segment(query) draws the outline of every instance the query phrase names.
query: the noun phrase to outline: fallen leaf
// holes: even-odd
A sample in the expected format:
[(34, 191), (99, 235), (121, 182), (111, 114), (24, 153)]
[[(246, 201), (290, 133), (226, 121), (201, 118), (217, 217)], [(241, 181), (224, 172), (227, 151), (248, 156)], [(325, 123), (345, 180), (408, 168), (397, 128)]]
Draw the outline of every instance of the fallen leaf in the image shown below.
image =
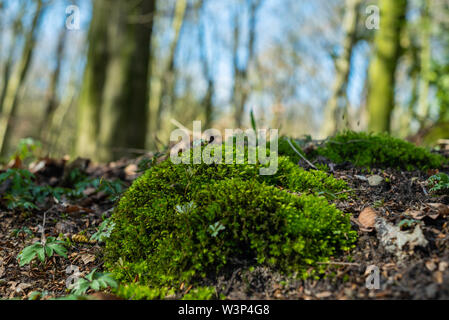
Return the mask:
[(437, 267), (437, 265), (432, 261), (427, 261), (425, 264), (426, 268), (430, 271), (434, 271)]
[(125, 174), (128, 176), (132, 176), (136, 175), (136, 174), (138, 170), (138, 166), (134, 164), (131, 164), (127, 166), (124, 170)]
[(426, 205), (432, 209), (430, 210), (434, 210), (436, 212), (433, 214), (429, 214), (429, 217), (435, 219), (439, 216), (445, 217), (445, 216), (449, 214), (449, 206), (446, 205), (441, 203), (427, 203)]
[(448, 262), (444, 261), (442, 262), (440, 262), (438, 268), (439, 271), (443, 272), (447, 269), (449, 265)]
[(373, 175), (368, 178), (369, 185), (372, 186), (377, 186), (381, 184), (384, 180), (384, 178), (378, 175)]
[(327, 298), (328, 298), (333, 295), (332, 294), (332, 293), (328, 291), (324, 291), (324, 292), (317, 293), (315, 296), (320, 299)]
[(438, 284), (442, 284), (443, 282), (443, 273), (440, 271), (436, 271), (434, 274), (435, 280)]
[(83, 254), (82, 256), (81, 254), (81, 259), (85, 265), (86, 264), (87, 264), (91, 262), (95, 261), (96, 258), (95, 255), (89, 254)]
[(15, 292), (18, 293), (19, 293), (33, 286), (31, 285), (33, 284), (25, 283), (21, 283), (15, 287)]
[(419, 210), (417, 210), (407, 209), (404, 213), (407, 215), (412, 217), (417, 220), (421, 220), (422, 219), (426, 216), (424, 212)]
[(373, 228), (375, 224), (375, 220), (377, 216), (377, 215), (376, 211), (372, 208), (371, 207), (367, 207), (361, 212), (358, 218), (359, 223), (365, 228)]

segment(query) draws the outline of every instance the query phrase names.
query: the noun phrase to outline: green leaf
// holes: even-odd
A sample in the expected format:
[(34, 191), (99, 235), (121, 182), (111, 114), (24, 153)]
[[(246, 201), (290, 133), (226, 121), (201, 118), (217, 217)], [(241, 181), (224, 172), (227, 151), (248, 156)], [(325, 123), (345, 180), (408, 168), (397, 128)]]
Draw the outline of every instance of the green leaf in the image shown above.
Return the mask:
[(99, 284), (98, 280), (93, 280), (90, 285), (90, 286), (93, 290), (98, 291), (100, 290), (100, 282)]
[(51, 248), (57, 254), (62, 257), (67, 258), (67, 249), (62, 245), (58, 243), (51, 243), (46, 245)]
[(39, 246), (41, 247), (37, 249), (37, 256), (40, 261), (43, 262), (45, 261), (45, 250), (43, 246)]

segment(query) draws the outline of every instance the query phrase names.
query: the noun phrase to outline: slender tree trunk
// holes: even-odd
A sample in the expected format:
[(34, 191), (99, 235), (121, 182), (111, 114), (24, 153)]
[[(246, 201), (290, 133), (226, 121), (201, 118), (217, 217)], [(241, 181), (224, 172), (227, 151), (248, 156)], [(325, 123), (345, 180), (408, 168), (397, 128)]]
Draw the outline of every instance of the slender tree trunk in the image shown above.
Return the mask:
[(418, 105), (419, 115), (422, 117), (421, 126), (423, 126), (425, 121), (429, 115), (429, 78), (431, 70), (431, 46), (430, 39), (431, 35), (430, 22), (430, 10), (429, 6), (430, 4), (429, 0), (424, 0), (422, 17), (421, 26), (421, 48), (420, 55), (421, 75), (419, 89), (419, 98)]
[(347, 115), (347, 97), (346, 92), (353, 49), (357, 41), (357, 27), (359, 19), (359, 11), (362, 0), (346, 0), (346, 12), (343, 23), (343, 28), (345, 33), (345, 37), (343, 43), (343, 52), (336, 62), (336, 77), (332, 89), (332, 93), (326, 108), (326, 116), (324, 126), (324, 135), (327, 136), (333, 135), (336, 131), (341, 130), (343, 126), (343, 117)]
[(173, 20), (173, 25), (174, 37), (170, 45), (169, 52), (169, 57), (167, 61), (167, 64), (162, 73), (160, 95), (158, 99), (158, 104), (156, 114), (156, 133), (160, 131), (162, 119), (161, 119), (163, 111), (169, 109), (174, 102), (175, 74), (175, 59), (179, 41), (180, 33), (184, 22), (187, 5), (187, 0), (177, 0)]
[(47, 142), (49, 138), (48, 135), (51, 123), (55, 112), (58, 106), (59, 102), (58, 103), (57, 87), (59, 82), (62, 62), (66, 40), (67, 30), (64, 26), (59, 36), (56, 55), (56, 66), (51, 76), (50, 85), (49, 90), (47, 96), (47, 104), (44, 111), (44, 116), (39, 129), (39, 133), (41, 137), (41, 140)]
[(248, 28), (249, 32), (248, 43), (248, 51), (247, 62), (245, 66), (241, 68), (238, 57), (238, 52), (240, 40), (240, 34), (241, 32), (238, 19), (238, 12), (234, 22), (234, 40), (233, 55), (234, 81), (232, 99), (234, 107), (234, 121), (237, 128), (242, 126), (244, 110), (250, 91), (248, 87), (248, 77), (249, 69), (254, 60), (257, 20), (258, 11), (262, 4), (262, 0), (250, 0), (249, 21)]
[[(207, 82), (207, 86), (206, 93), (202, 100), (201, 104), (204, 108), (205, 120), (204, 128), (210, 128), (213, 120), (214, 107), (213, 103), (213, 99), (215, 92), (215, 85), (213, 77), (210, 70), (207, 54), (206, 36), (204, 24), (200, 23), (199, 31), (199, 35), (200, 53), (204, 77)], [(200, 12), (204, 10), (205, 1), (201, 0), (198, 5), (198, 8)]]
[(369, 121), (369, 130), (375, 132), (390, 132), (391, 115), (395, 104), (395, 74), (401, 51), (400, 40), (402, 30), (405, 23), (405, 19), (407, 6), (407, 0), (380, 0), (380, 8), (381, 14), (380, 27), (375, 37), (375, 51), (371, 63), (369, 71), (369, 94), (368, 99)]
[(147, 130), (148, 108), (148, 92), (150, 49), (150, 42), (152, 33), (153, 19), (143, 22), (137, 17), (154, 14), (156, 0), (141, 0), (138, 5), (130, 1), (114, 1), (113, 9), (109, 18), (108, 30), (110, 58), (107, 70), (107, 76), (104, 89), (104, 99), (101, 111), (101, 123), (98, 140), (98, 147), (96, 159), (103, 161), (109, 161), (126, 155), (123, 150), (127, 148), (144, 148)]
[(22, 55), (18, 66), (17, 73), (13, 77), (9, 83), (8, 86), (3, 107), (3, 116), (0, 120), (0, 145), (1, 155), (5, 156), (9, 149), (10, 140), (13, 129), (13, 122), (16, 116), (19, 97), (21, 93), (33, 56), (40, 21), (43, 11), (43, 0), (37, 0), (37, 8), (32, 20), (30, 29), (26, 35)]
[(15, 51), (17, 48), (17, 44), (20, 33), (22, 29), (22, 20), (26, 12), (26, 8), (23, 3), (22, 6), (17, 17), (13, 23), (13, 29), (12, 38), (9, 50), (8, 57), (5, 63), (2, 78), (2, 84), (0, 94), (0, 114), (2, 113), (3, 109), (4, 102), (6, 95), (11, 74), (14, 64), (14, 59)]
[(103, 103), (103, 92), (106, 79), (106, 72), (109, 60), (107, 28), (110, 19), (111, 8), (114, 4), (106, 0), (95, 0), (93, 3), (93, 17), (90, 27), (88, 38), (89, 46), (87, 56), (87, 63), (84, 74), (83, 81), (78, 108), (78, 124), (77, 133), (76, 152), (78, 156), (89, 158), (96, 154), (96, 144), (98, 136), (100, 123), (100, 110)]

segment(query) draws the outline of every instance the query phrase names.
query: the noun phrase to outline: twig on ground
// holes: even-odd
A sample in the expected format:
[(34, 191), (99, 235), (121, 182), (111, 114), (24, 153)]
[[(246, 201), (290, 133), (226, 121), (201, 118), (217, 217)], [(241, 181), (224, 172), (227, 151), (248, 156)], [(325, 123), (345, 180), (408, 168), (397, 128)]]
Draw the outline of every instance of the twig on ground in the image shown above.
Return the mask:
[(358, 267), (362, 265), (358, 263), (341, 262), (318, 262), (318, 264), (325, 265), (334, 265), (351, 266), (356, 266)]
[(287, 139), (288, 142), (290, 146), (295, 152), (296, 153), (311, 167), (316, 170), (319, 170), (309, 161), (295, 148), (293, 144), (292, 144), (290, 139)]

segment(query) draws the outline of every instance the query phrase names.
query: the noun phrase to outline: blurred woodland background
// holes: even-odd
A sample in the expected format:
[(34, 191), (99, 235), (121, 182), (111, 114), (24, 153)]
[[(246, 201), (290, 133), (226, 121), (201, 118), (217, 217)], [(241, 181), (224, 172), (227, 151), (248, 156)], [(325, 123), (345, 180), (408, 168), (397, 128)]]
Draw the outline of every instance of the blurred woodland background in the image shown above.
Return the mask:
[[(203, 120), (203, 130), (212, 127), (220, 129), (250, 127), (250, 110), (254, 112), (259, 127), (278, 128), (283, 135), (298, 137), (306, 134), (320, 139), (345, 129), (385, 132), (429, 146), (442, 138), (449, 138), (449, 0), (126, 0), (0, 0), (0, 145), (1, 155), (5, 160), (21, 138), (31, 137), (42, 142), (43, 152), (54, 157), (70, 154), (86, 157), (99, 161), (110, 161), (143, 150), (153, 150), (167, 144), (171, 130), (176, 128), (171, 118), (191, 129), (193, 120)], [(376, 8), (380, 10), (380, 20), (376, 19)]]

